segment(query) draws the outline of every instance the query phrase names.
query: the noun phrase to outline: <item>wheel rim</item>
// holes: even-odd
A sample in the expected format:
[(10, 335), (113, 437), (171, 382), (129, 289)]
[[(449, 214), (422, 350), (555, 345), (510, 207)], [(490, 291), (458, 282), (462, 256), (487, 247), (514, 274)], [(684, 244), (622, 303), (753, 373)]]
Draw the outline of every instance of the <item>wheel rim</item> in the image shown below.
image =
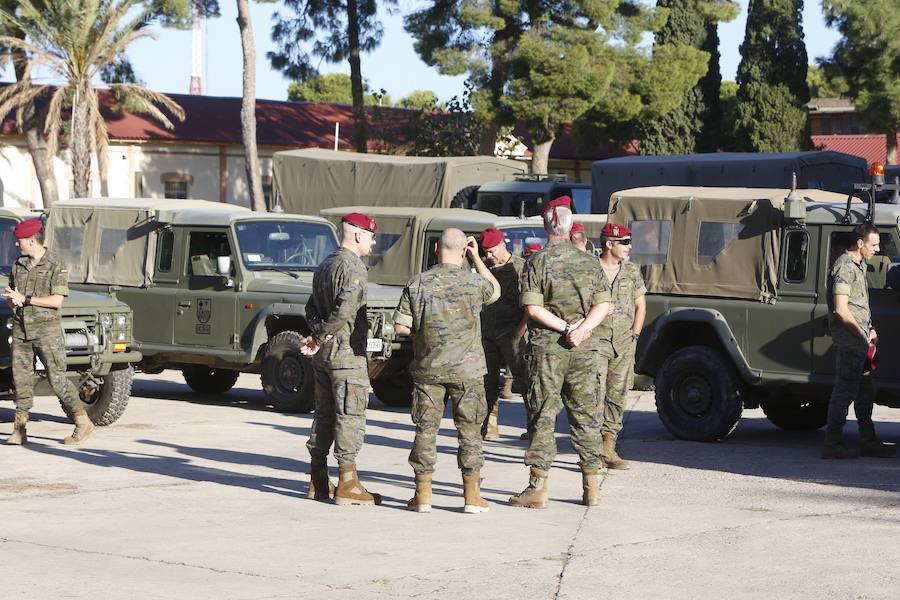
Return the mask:
[(280, 362), (278, 366), (278, 376), (277, 378), (279, 386), (285, 391), (294, 392), (298, 391), (302, 386), (303, 380), (303, 368), (300, 362), (295, 357), (289, 356), (285, 356)]
[(692, 416), (698, 417), (702, 416), (708, 412), (712, 406), (713, 398), (712, 390), (708, 381), (703, 377), (699, 375), (688, 375), (681, 379), (675, 390), (675, 398), (677, 406), (684, 412)]

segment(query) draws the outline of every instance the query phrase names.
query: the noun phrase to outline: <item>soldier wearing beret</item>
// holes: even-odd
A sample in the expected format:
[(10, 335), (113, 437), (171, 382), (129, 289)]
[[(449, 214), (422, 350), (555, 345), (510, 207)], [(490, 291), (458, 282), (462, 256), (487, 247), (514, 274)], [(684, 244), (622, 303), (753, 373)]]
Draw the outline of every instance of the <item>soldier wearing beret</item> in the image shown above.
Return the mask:
[[(373, 219), (360, 213), (351, 213), (344, 216), (341, 223), (341, 246), (324, 260), (314, 275), (312, 293), (306, 307), (306, 317), (312, 332), (301, 351), (306, 355), (314, 355), (315, 413), (307, 446), (311, 456), (310, 481), (308, 498), (326, 500), (333, 496), (336, 505), (372, 505), (380, 503), (380, 495), (368, 492), (359, 481), (356, 465), (357, 456), (363, 444), (369, 384), (366, 351), (368, 327), (366, 313), (367, 291), (367, 269), (361, 258), (370, 255), (374, 247), (377, 225)], [(339, 480), (337, 488), (329, 481), (327, 460), (332, 444), (339, 469)]]
[[(399, 335), (413, 335), (413, 360), (410, 367), (414, 385), (412, 416), (416, 429), (409, 460), (415, 475), (416, 493), (408, 502), (408, 509), (418, 512), (431, 512), (432, 479), (436, 461), (436, 440), (446, 397), (451, 402), (454, 422), (458, 430), (459, 445), (457, 459), (464, 485), (464, 513), (488, 512), (489, 504), (480, 495), (480, 472), (483, 462), (481, 427), (487, 415), (484, 381), (485, 359), (481, 341), (481, 314), (483, 306), (494, 303), (500, 296), (500, 285), (479, 256), (477, 241), (456, 228), (443, 231), (437, 247), (439, 264), (411, 279), (406, 285), (394, 315), (394, 328)], [(465, 261), (468, 255), (478, 273), (472, 273)]]
[(602, 421), (597, 390), (598, 339), (591, 334), (610, 310), (610, 291), (596, 258), (577, 249), (569, 239), (572, 224), (571, 199), (565, 196), (548, 203), (542, 215), (544, 228), (548, 238), (546, 247), (529, 258), (522, 277), (521, 301), (529, 318), (529, 342), (528, 353), (530, 385), (525, 399), (529, 418), (529, 444), (524, 461), (530, 468), (529, 484), (523, 491), (510, 499), (510, 505), (531, 508), (545, 508), (548, 500), (547, 483), (549, 471), (556, 454), (555, 430), (556, 418), (562, 408), (566, 408), (572, 431), (572, 443), (579, 455), (583, 481), (583, 502), (590, 507), (600, 502), (598, 470), (601, 465), (601, 431)]
[(582, 251), (587, 251), (588, 239), (585, 230), (584, 225), (580, 223), (573, 223), (570, 233), (570, 239), (577, 248)]
[(33, 406), (33, 393), (36, 355), (45, 367), (47, 378), (53, 391), (75, 421), (75, 431), (62, 442), (66, 444), (79, 444), (92, 434), (94, 429), (74, 384), (66, 378), (66, 363), (65, 342), (61, 321), (60, 310), (68, 293), (68, 270), (62, 260), (45, 248), (43, 224), (38, 218), (20, 222), (15, 228), (14, 233), (21, 255), (12, 266), (9, 284), (4, 293), (7, 303), (14, 311), (12, 338), (12, 363), (13, 379), (16, 391), (16, 410), (13, 434), (7, 439), (7, 444), (19, 445), (27, 443), (26, 428), (30, 410)]
[(619, 456), (616, 449), (618, 435), (622, 428), (628, 385), (634, 366), (636, 342), (642, 329), (646, 314), (645, 285), (638, 265), (628, 261), (631, 249), (631, 232), (627, 226), (609, 223), (601, 231), (602, 252), (600, 261), (605, 279), (611, 290), (614, 309), (598, 329), (596, 335), (601, 339), (600, 364), (598, 385), (603, 411), (603, 460), (607, 467), (613, 469), (630, 469), (630, 463)]

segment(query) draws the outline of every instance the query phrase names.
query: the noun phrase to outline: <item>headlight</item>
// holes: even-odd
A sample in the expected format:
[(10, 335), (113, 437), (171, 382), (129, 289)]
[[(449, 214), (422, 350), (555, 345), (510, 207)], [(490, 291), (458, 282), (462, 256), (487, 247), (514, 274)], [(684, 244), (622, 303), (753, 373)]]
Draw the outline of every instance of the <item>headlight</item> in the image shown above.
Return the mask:
[(126, 341), (126, 336), (125, 332), (119, 332), (117, 335), (117, 341)]
[(116, 316), (116, 321), (115, 319), (116, 325), (117, 327), (124, 328), (126, 324), (126, 316), (123, 314), (121, 314)]
[(111, 315), (107, 314), (104, 314), (100, 316), (99, 321), (102, 327), (108, 327), (112, 324), (112, 319)]

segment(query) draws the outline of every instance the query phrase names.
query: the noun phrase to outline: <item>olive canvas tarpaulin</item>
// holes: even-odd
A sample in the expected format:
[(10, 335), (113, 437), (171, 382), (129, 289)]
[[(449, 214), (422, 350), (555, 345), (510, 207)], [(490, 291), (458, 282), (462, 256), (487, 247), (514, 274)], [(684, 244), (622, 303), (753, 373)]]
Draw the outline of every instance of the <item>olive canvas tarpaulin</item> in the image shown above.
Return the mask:
[(322, 209), (349, 205), (425, 207), (442, 208), (450, 207), (455, 195), (466, 188), (487, 182), (508, 179), (527, 170), (526, 165), (512, 160), (483, 156), (455, 157), (421, 157), (351, 153), (312, 148), (277, 152), (273, 155), (274, 191), (285, 212), (300, 214), (317, 215)]
[[(648, 291), (652, 293), (740, 298), (768, 302), (776, 301), (781, 237), (784, 220), (782, 208), (788, 189), (773, 189), (659, 186), (626, 190), (613, 194), (610, 203), (609, 222), (628, 225), (632, 230), (632, 260), (641, 264)], [(797, 190), (800, 195), (811, 201), (837, 202), (846, 201), (846, 196), (817, 190)], [(673, 240), (683, 241), (678, 247), (674, 247)]]

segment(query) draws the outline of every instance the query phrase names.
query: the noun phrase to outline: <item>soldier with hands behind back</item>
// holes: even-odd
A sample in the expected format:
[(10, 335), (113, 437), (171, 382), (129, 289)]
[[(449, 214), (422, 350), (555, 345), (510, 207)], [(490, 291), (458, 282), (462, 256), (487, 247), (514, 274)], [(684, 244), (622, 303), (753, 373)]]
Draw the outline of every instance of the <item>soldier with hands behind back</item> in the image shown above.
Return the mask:
[[(394, 315), (394, 327), (397, 334), (413, 336), (413, 358), (410, 369), (414, 384), (412, 419), (415, 425), (415, 437), (409, 459), (415, 475), (416, 493), (408, 502), (408, 509), (418, 512), (431, 512), (432, 479), (436, 461), (436, 439), (447, 397), (452, 404), (453, 419), (458, 431), (458, 465), (462, 473), (464, 488), (464, 513), (488, 512), (489, 506), (480, 496), (480, 473), (483, 462), (481, 427), (487, 415), (484, 381), (485, 359), (481, 341), (481, 314), (483, 306), (494, 302), (500, 297), (500, 285), (480, 257), (476, 240), (456, 228), (443, 231), (437, 249), (439, 264), (411, 279), (406, 285)], [(472, 273), (467, 264), (468, 256), (478, 273)]]
[[(350, 213), (343, 217), (341, 223), (341, 246), (323, 261), (314, 275), (312, 294), (306, 306), (306, 315), (312, 333), (301, 350), (304, 355), (313, 355), (315, 386), (315, 414), (307, 446), (311, 456), (309, 499), (326, 500), (333, 496), (337, 505), (380, 505), (380, 495), (368, 492), (359, 481), (356, 465), (357, 456), (363, 444), (369, 388), (366, 350), (368, 325), (366, 315), (367, 291), (367, 269), (361, 258), (370, 255), (374, 247), (377, 225), (373, 219), (360, 213)], [(327, 459), (332, 443), (339, 470), (339, 481), (336, 489), (329, 479)]]
[(94, 432), (94, 427), (73, 383), (66, 378), (65, 340), (62, 328), (60, 310), (68, 293), (68, 270), (62, 260), (45, 248), (43, 224), (38, 218), (17, 223), (14, 233), (21, 255), (12, 266), (9, 285), (3, 294), (14, 313), (12, 340), (12, 360), (13, 378), (16, 391), (16, 408), (14, 430), (6, 443), (16, 445), (26, 444), (27, 438), (26, 427), (30, 410), (33, 406), (33, 393), (35, 374), (35, 355), (44, 364), (50, 387), (75, 421), (75, 431), (62, 442), (66, 444), (79, 444)]

